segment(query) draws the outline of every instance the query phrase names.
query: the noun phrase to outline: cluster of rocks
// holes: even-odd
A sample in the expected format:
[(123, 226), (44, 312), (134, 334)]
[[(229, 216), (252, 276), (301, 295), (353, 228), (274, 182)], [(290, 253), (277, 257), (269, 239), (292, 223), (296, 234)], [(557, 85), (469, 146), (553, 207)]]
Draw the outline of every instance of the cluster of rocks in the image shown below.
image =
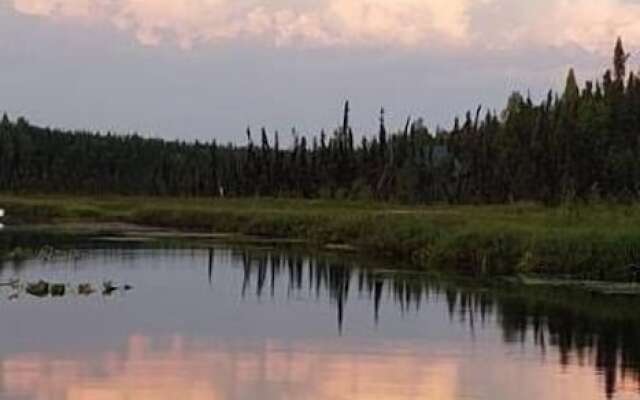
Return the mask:
[(66, 289), (66, 284), (49, 283), (42, 280), (36, 283), (27, 283), (25, 290), (27, 293), (37, 297), (45, 297), (50, 295), (54, 297), (61, 297), (65, 295)]
[[(42, 280), (35, 282), (30, 282), (23, 285), (17, 280), (1, 285), (8, 286), (17, 291), (10, 296), (12, 300), (17, 298), (19, 291), (23, 288), (26, 293), (33, 296), (42, 298), (47, 297), (62, 297), (71, 292), (83, 296), (88, 296), (98, 291), (91, 283), (82, 283), (76, 286), (59, 283), (53, 283)], [(129, 291), (133, 289), (132, 286), (127, 284), (120, 286), (115, 285), (112, 281), (106, 281), (102, 283), (101, 293), (106, 296), (110, 296), (117, 291)]]

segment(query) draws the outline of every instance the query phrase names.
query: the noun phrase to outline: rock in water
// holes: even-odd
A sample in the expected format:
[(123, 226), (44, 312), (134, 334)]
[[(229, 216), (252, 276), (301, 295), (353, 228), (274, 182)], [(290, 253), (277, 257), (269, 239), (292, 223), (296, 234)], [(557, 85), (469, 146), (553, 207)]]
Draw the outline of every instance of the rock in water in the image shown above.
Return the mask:
[(45, 297), (49, 295), (49, 285), (47, 282), (40, 280), (42, 281), (40, 281), (36, 283), (31, 283), (27, 284), (26, 288), (26, 292), (34, 296), (39, 297)]
[(107, 281), (103, 283), (103, 295), (110, 295), (115, 291), (118, 289), (111, 281)]
[(78, 287), (78, 294), (81, 295), (87, 296), (90, 295), (95, 292), (95, 291), (89, 282), (84, 284), (80, 284)]
[(57, 297), (61, 297), (65, 295), (66, 288), (64, 284), (52, 284), (51, 287), (50, 291), (52, 296)]

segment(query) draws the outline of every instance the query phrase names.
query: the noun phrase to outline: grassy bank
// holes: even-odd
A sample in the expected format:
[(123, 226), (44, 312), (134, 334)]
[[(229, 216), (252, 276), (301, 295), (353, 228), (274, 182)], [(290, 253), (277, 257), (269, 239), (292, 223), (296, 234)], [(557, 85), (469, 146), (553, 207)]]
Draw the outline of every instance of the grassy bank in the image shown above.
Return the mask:
[(11, 222), (46, 222), (79, 221), (123, 222), (201, 231), (234, 233), (281, 238), (301, 239), (316, 245), (338, 244), (352, 246), (363, 252), (385, 256), (424, 268), (455, 270), (484, 274), (534, 273), (573, 276), (584, 279), (629, 279), (628, 264), (640, 263), (640, 206), (600, 205), (547, 208), (532, 204), (519, 204), (504, 206), (437, 206), (411, 207), (388, 204), (349, 202), (259, 199), (226, 200), (127, 198), (120, 197), (108, 198), (28, 197), (0, 196), (0, 207), (6, 208)]

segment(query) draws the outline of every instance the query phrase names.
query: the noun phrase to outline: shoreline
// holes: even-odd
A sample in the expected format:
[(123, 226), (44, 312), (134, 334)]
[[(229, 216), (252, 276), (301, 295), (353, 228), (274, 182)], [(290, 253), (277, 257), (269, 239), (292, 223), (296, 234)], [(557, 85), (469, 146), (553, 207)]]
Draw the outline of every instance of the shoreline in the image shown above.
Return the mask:
[(499, 206), (407, 206), (379, 203), (269, 199), (233, 199), (223, 200), (125, 197), (0, 196), (0, 206), (8, 211), (4, 223), (91, 224), (133, 224), (156, 228), (166, 228), (235, 241), (239, 238), (303, 244), (322, 249), (353, 252), (386, 259), (421, 269), (489, 276), (526, 274), (588, 280), (630, 281), (637, 274), (630, 267), (640, 263), (640, 206), (604, 204), (550, 208), (528, 203)]

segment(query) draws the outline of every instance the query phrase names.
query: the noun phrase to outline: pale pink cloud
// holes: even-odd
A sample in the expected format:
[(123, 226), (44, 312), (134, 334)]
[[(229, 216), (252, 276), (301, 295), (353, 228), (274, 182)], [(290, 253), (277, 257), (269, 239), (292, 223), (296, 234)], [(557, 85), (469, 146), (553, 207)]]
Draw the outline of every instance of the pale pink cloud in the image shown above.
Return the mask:
[[(593, 53), (609, 54), (615, 40), (619, 35), (628, 43), (640, 43), (640, 4), (622, 0), (542, 0), (538, 2), (522, 3), (518, 8), (518, 12), (511, 11), (511, 18), (505, 20), (479, 21), (480, 28), (475, 31), (479, 38), (491, 48), (525, 48), (532, 45), (556, 47), (576, 46)], [(494, 0), (493, 5), (509, 3), (511, 0)]]
[(274, 0), (268, 2), (253, 0), (67, 0), (13, 0), (15, 9), (21, 13), (45, 17), (102, 20), (113, 24), (120, 29), (132, 32), (143, 45), (156, 45), (168, 40), (186, 48), (196, 44), (239, 38), (256, 39), (278, 45), (302, 44), (316, 46), (339, 45), (365, 45), (392, 44), (400, 46), (435, 45), (440, 41), (444, 44), (463, 43), (466, 37), (469, 20), (467, 12), (471, 0), (320, 0), (305, 6), (294, 6), (290, 1)]
[(93, 18), (94, 9), (98, 2), (94, 0), (13, 0), (14, 6), (17, 11), (22, 13), (43, 16), (56, 16), (66, 18)]
[(559, 0), (554, 2), (552, 9), (547, 18), (542, 15), (537, 18), (526, 34), (539, 40), (556, 46), (577, 45), (591, 51), (610, 50), (613, 44), (613, 39), (618, 36), (623, 36), (627, 42), (636, 43), (640, 42), (640, 3), (620, 0)]
[[(303, 2), (286, 0), (12, 0), (17, 12), (49, 18), (105, 22), (134, 35), (140, 43), (150, 46), (169, 43), (188, 49), (196, 45), (242, 39), (252, 40), (278, 46), (386, 46), (440, 48), (480, 48), (513, 47), (527, 45), (557, 46), (576, 45), (593, 52), (609, 51), (614, 37), (621, 34), (629, 41), (640, 42), (640, 4), (623, 0), (544, 0), (527, 2), (522, 0), (320, 0)], [(503, 11), (482, 17), (485, 7)]]

